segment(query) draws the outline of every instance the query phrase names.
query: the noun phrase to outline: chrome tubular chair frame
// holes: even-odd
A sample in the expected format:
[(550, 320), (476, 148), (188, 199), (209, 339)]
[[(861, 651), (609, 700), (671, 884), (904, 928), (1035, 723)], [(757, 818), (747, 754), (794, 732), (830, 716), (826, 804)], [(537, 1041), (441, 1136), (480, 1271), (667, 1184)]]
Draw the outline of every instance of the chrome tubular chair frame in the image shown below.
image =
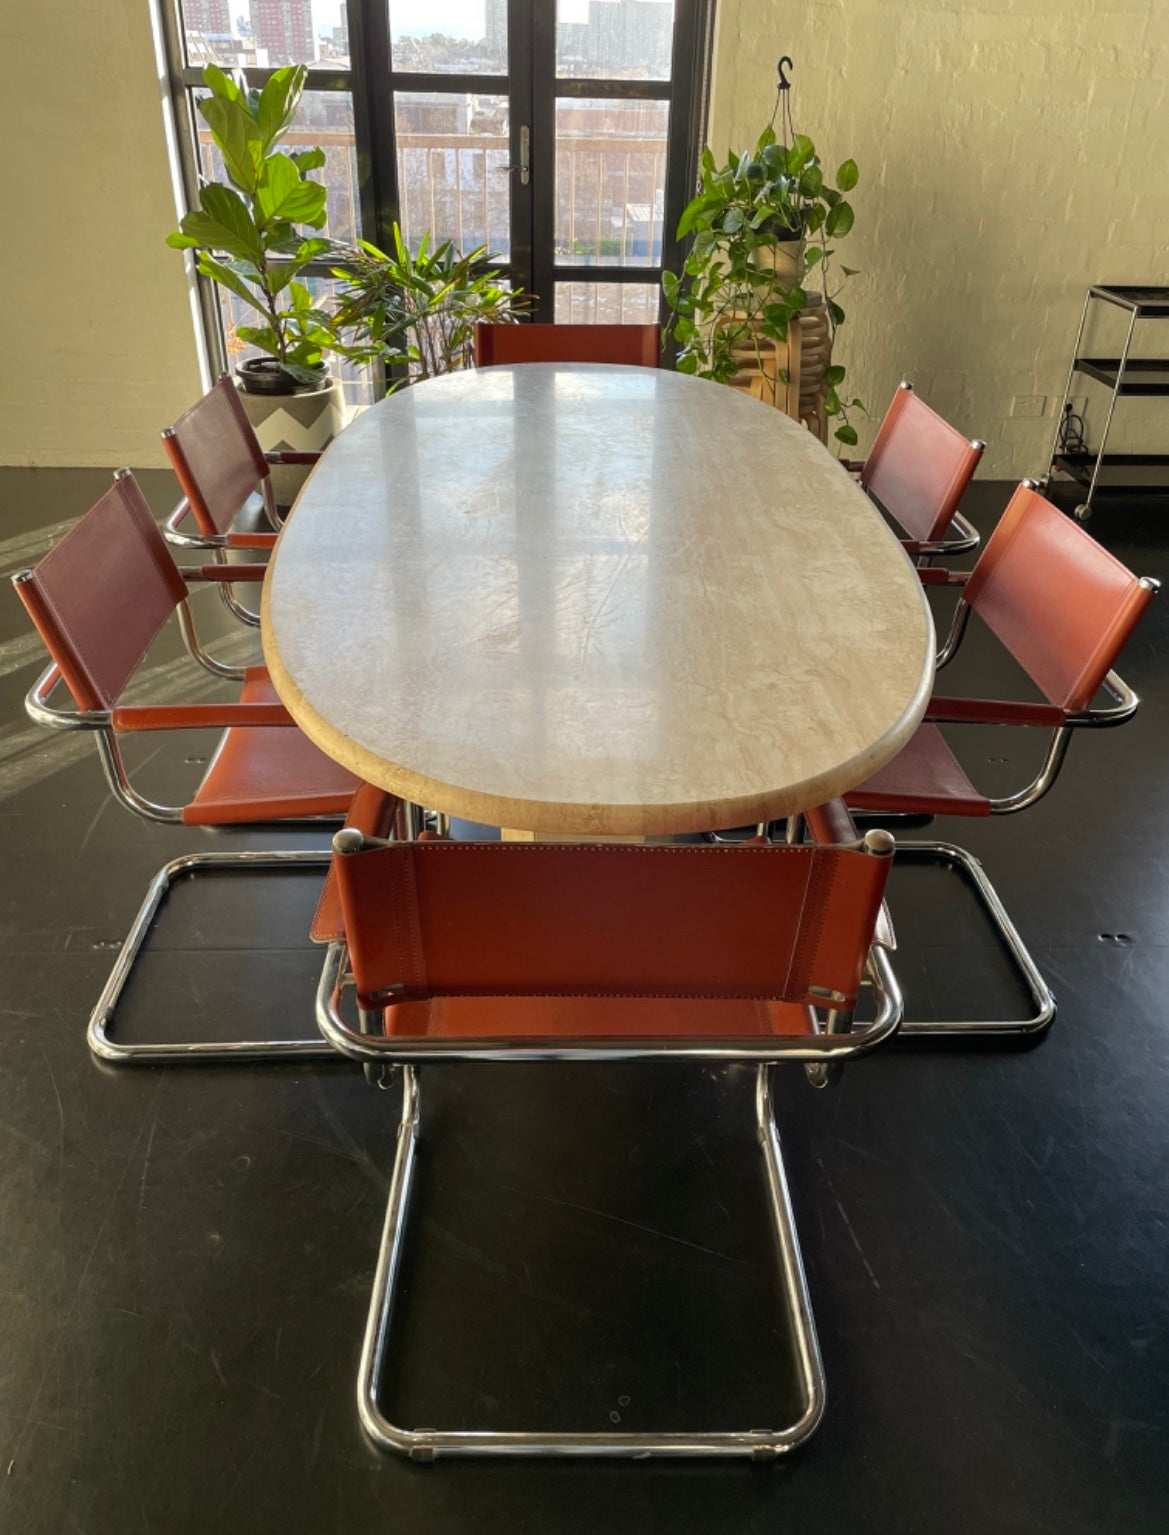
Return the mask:
[(917, 1021), (904, 1018), (899, 1031), (905, 1036), (1037, 1034), (1049, 1027), (1056, 1014), (1056, 999), (1035, 963), (997, 892), (987, 876), (980, 861), (966, 849), (946, 842), (898, 838), (895, 858), (900, 861), (934, 863), (955, 869), (966, 878), (976, 898), (1008, 952), (1019, 976), (1031, 996), (1034, 1011), (1030, 1017), (1020, 1020)]
[(166, 864), (154, 878), (88, 1022), (87, 1037), (91, 1051), (101, 1060), (121, 1064), (275, 1061), (294, 1059), (341, 1059), (331, 1045), (320, 1039), (270, 1039), (221, 1042), (124, 1044), (110, 1037), (117, 1004), (146, 940), (155, 917), (175, 880), (204, 869), (217, 872), (316, 868), (326, 870), (330, 862), (329, 852), (317, 850), (198, 852), (181, 856)]
[[(325, 1038), (341, 1053), (364, 1063), (392, 1062), (401, 1069), (403, 1099), (394, 1168), (359, 1369), (357, 1403), (361, 1424), (373, 1442), (422, 1462), (453, 1454), (528, 1455), (625, 1458), (746, 1456), (770, 1460), (794, 1448), (815, 1430), (825, 1407), (824, 1377), (774, 1116), (770, 1072), (777, 1059), (804, 1061), (811, 1075), (835, 1068), (843, 1059), (872, 1050), (896, 1031), (903, 1010), (899, 986), (883, 948), (875, 942), (868, 955), (867, 974), (877, 1000), (876, 1021), (849, 1034), (833, 1031), (849, 1024), (848, 1015), (828, 1012), (823, 1034), (804, 1039), (777, 1039), (768, 1044), (687, 1044), (667, 1040), (579, 1041), (569, 1046), (524, 1040), (477, 1043), (468, 1040), (387, 1038), (371, 1031), (379, 1025), (376, 1016), (362, 1017), (363, 1033), (350, 1028), (339, 1013), (342, 990), (351, 982), (346, 945), (334, 942), (327, 951), (317, 998), (317, 1022)], [(791, 1330), (799, 1373), (801, 1409), (794, 1422), (779, 1429), (656, 1433), (611, 1433), (404, 1429), (390, 1422), (378, 1404), (378, 1388), (387, 1358), (420, 1123), (418, 1064), (431, 1059), (559, 1061), (656, 1059), (665, 1058), (756, 1062), (755, 1131), (765, 1162), (770, 1208), (782, 1274), (785, 1316)]]
[(378, 1404), (378, 1388), (388, 1351), (396, 1285), (400, 1269), (420, 1121), (420, 1101), (416, 1068), (402, 1067), (402, 1112), (397, 1134), (397, 1149), (369, 1313), (361, 1351), (357, 1396), (359, 1419), (369, 1438), (380, 1447), (405, 1454), (415, 1461), (432, 1461), (440, 1455), (470, 1454), (645, 1458), (749, 1456), (769, 1460), (795, 1448), (814, 1431), (824, 1411), (826, 1386), (774, 1117), (768, 1066), (758, 1066), (756, 1092), (756, 1130), (766, 1169), (769, 1203), (782, 1273), (785, 1315), (793, 1336), (801, 1393), (801, 1410), (793, 1423), (781, 1429), (659, 1433), (610, 1433), (403, 1429), (390, 1422)]
[[(334, 1048), (319, 1040), (272, 1040), (198, 1044), (122, 1044), (109, 1037), (116, 1006), (157, 913), (176, 877), (200, 869), (218, 870), (300, 866), (328, 869), (331, 854), (317, 850), (212, 852), (184, 855), (166, 864), (154, 878), (90, 1018), (87, 1033), (90, 1049), (101, 1059), (122, 1064), (167, 1061), (237, 1061), (241, 1059), (285, 1059), (291, 1056), (338, 1059)], [(162, 806), (144, 797), (130, 782), (109, 711), (60, 709), (48, 701), (62, 677), (55, 662), (35, 681), (26, 698), (26, 710), (34, 721), (58, 730), (89, 730), (95, 732), (100, 757), (110, 791), (121, 804), (141, 817), (164, 824), (183, 825), (182, 806)]]
[[(163, 525), (164, 536), (169, 544), (176, 548), (203, 553), (209, 552), (217, 563), (228, 564), (227, 550), (234, 545), (232, 534), (210, 534), (184, 532), (181, 524), (192, 514), (189, 502), (184, 496)], [(236, 619), (249, 627), (259, 628), (260, 615), (242, 605), (234, 595), (230, 585), (226, 583), (218, 586), (220, 599)], [(261, 483), (265, 515), (273, 531), (278, 531), (281, 525), (271, 479), (267, 478)], [(272, 461), (279, 461), (279, 455), (265, 455)], [(248, 547), (242, 539), (235, 547)], [(171, 433), (163, 432), (164, 440)]]
[[(1010, 957), (1035, 1009), (1028, 1018), (953, 1021), (904, 1019), (899, 1030), (904, 1036), (1010, 1034), (1036, 1034), (1050, 1026), (1056, 1014), (1056, 998), (1042, 975), (979, 860), (967, 850), (950, 842), (898, 838), (894, 857), (901, 862), (935, 863), (956, 870), (964, 877)], [(1111, 728), (1127, 722), (1139, 707), (1139, 695), (1114, 671), (1108, 672), (1101, 686), (1114, 703), (1067, 715), (1063, 723), (1054, 730), (1042, 764), (1034, 779), (1016, 793), (990, 800), (991, 815), (1011, 814), (1033, 805), (1052, 788), (1063, 765), (1074, 731), (1080, 728)], [(958, 648), (971, 608), (960, 602), (950, 637)], [(880, 815), (881, 822), (898, 819), (895, 815)], [(1155, 588), (1156, 582), (1146, 581), (1141, 583)]]

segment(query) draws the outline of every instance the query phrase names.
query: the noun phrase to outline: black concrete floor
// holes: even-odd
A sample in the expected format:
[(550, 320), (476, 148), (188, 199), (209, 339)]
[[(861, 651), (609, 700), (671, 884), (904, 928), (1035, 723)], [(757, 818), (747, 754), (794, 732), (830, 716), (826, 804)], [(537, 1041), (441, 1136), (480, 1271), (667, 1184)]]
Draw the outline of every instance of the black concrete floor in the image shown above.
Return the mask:
[[(779, 1076), (780, 1124), (829, 1383), (828, 1413), (814, 1438), (782, 1464), (405, 1463), (370, 1449), (355, 1418), (355, 1371), (393, 1152), (398, 1093), (374, 1093), (350, 1067), (103, 1071), (86, 1054), (84, 1022), (151, 872), (176, 851), (236, 843), (306, 845), (306, 832), (245, 837), (147, 826), (108, 801), (91, 743), (37, 732), (19, 707), (41, 657), (12, 594), (0, 595), (0, 943), (0, 1530), (6, 1535), (363, 1532), (772, 1532), (1152, 1535), (1169, 1527), (1169, 879), (1166, 871), (1169, 606), (1156, 604), (1122, 665), (1145, 702), (1131, 727), (1078, 739), (1060, 785), (1042, 806), (1013, 820), (936, 826), (981, 855), (1060, 997), (1058, 1022), (1039, 1047), (945, 1048), (909, 1041), (850, 1067), (836, 1090), (815, 1094), (796, 1069)], [(784, 1411), (786, 1362), (746, 1072), (674, 1067), (433, 1067), (424, 1072), (422, 1161), (386, 1406), (406, 1424), (660, 1428), (769, 1425)], [(301, 941), (314, 891), (305, 882), (185, 886), (168, 909), (120, 1024), (127, 1038), (310, 1029), (316, 957)], [(910, 1015), (976, 1015), (1021, 1004), (957, 882), (907, 869), (893, 890)], [(108, 482), (103, 472), (2, 472), (0, 534), (6, 571), (27, 564)], [(1141, 573), (1167, 573), (1165, 506), (1098, 514), (1091, 528)], [(967, 764), (992, 787), (1028, 771), (1037, 743), (977, 731), (965, 737)], [(196, 774), (207, 743), (164, 748), (153, 738), (141, 753), (145, 782), (163, 792)], [(988, 691), (1012, 680), (976, 633), (953, 687)], [(175, 646), (161, 648), (144, 691), (156, 697), (187, 682)], [(989, 527), (1010, 487), (985, 485), (969, 510)], [(208, 594), (210, 630), (246, 647)], [(159, 472), (144, 479), (159, 512), (174, 492)]]

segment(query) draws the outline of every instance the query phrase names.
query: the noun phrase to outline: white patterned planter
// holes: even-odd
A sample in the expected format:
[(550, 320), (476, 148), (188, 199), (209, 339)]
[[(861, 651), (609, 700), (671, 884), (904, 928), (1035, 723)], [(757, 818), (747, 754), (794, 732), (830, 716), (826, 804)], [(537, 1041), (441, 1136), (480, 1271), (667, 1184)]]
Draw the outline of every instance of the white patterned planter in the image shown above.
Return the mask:
[[(345, 411), (342, 387), (337, 380), (328, 379), (318, 388), (292, 394), (248, 393), (245, 379), (237, 375), (244, 409), (262, 447), (267, 451), (321, 452), (345, 426)], [(274, 466), (271, 472), (278, 505), (291, 507), (312, 466)]]

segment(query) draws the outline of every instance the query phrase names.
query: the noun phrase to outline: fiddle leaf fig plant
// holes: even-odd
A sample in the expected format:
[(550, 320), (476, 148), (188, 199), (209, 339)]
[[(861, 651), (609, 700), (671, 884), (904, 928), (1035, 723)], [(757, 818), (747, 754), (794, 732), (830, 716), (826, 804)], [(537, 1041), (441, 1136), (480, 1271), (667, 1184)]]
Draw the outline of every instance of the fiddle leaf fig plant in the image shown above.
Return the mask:
[(298, 278), (306, 266), (334, 248), (330, 239), (305, 234), (297, 226), (321, 230), (326, 220), (326, 187), (308, 175), (325, 164), (325, 152), (318, 147), (287, 155), (276, 148), (290, 126), (305, 85), (308, 69), (302, 65), (276, 70), (261, 90), (249, 89), (242, 74), (230, 75), (212, 65), (202, 72), (210, 94), (198, 101), (198, 109), (209, 127), (231, 185), (210, 182), (200, 187), (199, 208), (188, 212), (166, 242), (174, 248), (197, 250), (199, 272), (222, 285), (259, 313), (260, 324), (237, 327), (239, 338), (272, 356), (293, 386), (321, 382), (323, 357), (335, 341), (329, 315), (314, 305), (308, 288)]
[[(678, 225), (678, 238), (693, 237), (681, 274), (663, 273), (663, 289), (672, 313), (665, 329), (679, 343), (678, 370), (727, 383), (741, 370), (743, 349), (753, 350), (759, 370), (763, 372), (763, 341), (787, 342), (789, 327), (813, 302), (804, 282), (810, 273), (817, 276), (832, 341), (846, 315), (838, 300), (841, 284), (856, 271), (842, 266), (838, 279), (833, 265), (837, 245), (854, 227), (854, 210), (846, 198), (860, 179), (855, 160), (844, 160), (830, 185), (811, 138), (793, 133), (791, 143), (780, 142), (769, 124), (751, 152), (731, 153), (720, 166), (708, 147), (703, 153), (701, 190), (685, 209)], [(832, 365), (824, 373), (826, 413), (839, 420), (834, 436), (844, 444), (856, 444), (858, 435), (848, 418), (850, 406), (841, 391), (846, 377), (844, 366)], [(785, 272), (776, 251), (793, 251)], [(798, 255), (802, 253), (805, 273), (799, 276)], [(855, 398), (850, 407), (865, 408)]]
[(487, 246), (481, 246), (462, 257), (448, 240), (431, 249), (429, 234), (423, 236), (417, 254), (411, 252), (397, 224), (393, 226), (393, 251), (389, 254), (364, 241), (343, 254), (343, 263), (333, 274), (345, 283), (331, 320), (341, 336), (351, 331), (353, 340), (337, 345), (342, 354), (356, 362), (382, 361), (387, 367), (404, 367), (407, 374), (391, 384), (391, 390), (399, 385), (461, 369), (471, 364), (475, 325), (518, 320), (528, 296), (505, 286), (490, 265)]

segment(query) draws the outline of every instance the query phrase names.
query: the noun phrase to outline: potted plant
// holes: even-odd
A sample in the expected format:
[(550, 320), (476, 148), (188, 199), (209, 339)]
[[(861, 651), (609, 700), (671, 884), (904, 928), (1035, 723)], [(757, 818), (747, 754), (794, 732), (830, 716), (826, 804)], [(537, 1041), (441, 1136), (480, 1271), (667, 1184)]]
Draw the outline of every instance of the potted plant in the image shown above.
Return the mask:
[(341, 336), (350, 331), (352, 340), (337, 343), (343, 354), (357, 362), (379, 361), (399, 373), (389, 388), (467, 367), (472, 363), (475, 325), (516, 320), (529, 300), (522, 292), (508, 288), (492, 268), (484, 245), (461, 257), (449, 241), (431, 250), (429, 234), (423, 236), (417, 255), (411, 253), (396, 223), (393, 227), (393, 253), (387, 254), (365, 240), (346, 253), (334, 275), (344, 282), (331, 322)]
[[(731, 153), (720, 167), (707, 147), (702, 156), (702, 189), (684, 211), (678, 227), (678, 238), (694, 237), (681, 274), (663, 273), (663, 288), (672, 313), (665, 329), (679, 342), (677, 369), (725, 383), (742, 380), (745, 361), (769, 380), (771, 401), (776, 400), (776, 374), (767, 359), (788, 342), (790, 326), (800, 325), (812, 367), (801, 376), (801, 398), (819, 397), (825, 417), (840, 418), (834, 436), (845, 445), (858, 441), (842, 391), (846, 369), (829, 361), (836, 333), (846, 314), (837, 299), (840, 282), (856, 273), (842, 265), (838, 282), (833, 261), (837, 245), (853, 228), (854, 212), (846, 197), (859, 181), (855, 160), (844, 160), (829, 186), (812, 139), (797, 133), (781, 143), (769, 124), (751, 152)], [(807, 271), (818, 272), (822, 292), (811, 292), (803, 285)]]
[[(217, 282), (257, 312), (259, 324), (238, 326), (237, 336), (266, 355), (241, 363), (236, 374), (246, 411), (264, 448), (322, 449), (344, 425), (342, 386), (325, 371), (324, 356), (336, 340), (327, 314), (315, 305), (301, 275), (307, 265), (334, 248), (331, 240), (302, 232), (322, 229), (326, 215), (326, 187), (307, 174), (326, 163), (320, 147), (288, 155), (276, 148), (292, 122), (308, 72), (304, 65), (275, 70), (262, 90), (249, 90), (242, 75), (231, 76), (212, 65), (203, 70), (210, 94), (197, 104), (210, 129), (231, 185), (209, 182), (200, 187), (199, 208), (188, 212), (166, 242), (173, 247), (198, 251), (197, 271)], [(291, 501), (305, 470), (276, 470), (278, 499)]]

